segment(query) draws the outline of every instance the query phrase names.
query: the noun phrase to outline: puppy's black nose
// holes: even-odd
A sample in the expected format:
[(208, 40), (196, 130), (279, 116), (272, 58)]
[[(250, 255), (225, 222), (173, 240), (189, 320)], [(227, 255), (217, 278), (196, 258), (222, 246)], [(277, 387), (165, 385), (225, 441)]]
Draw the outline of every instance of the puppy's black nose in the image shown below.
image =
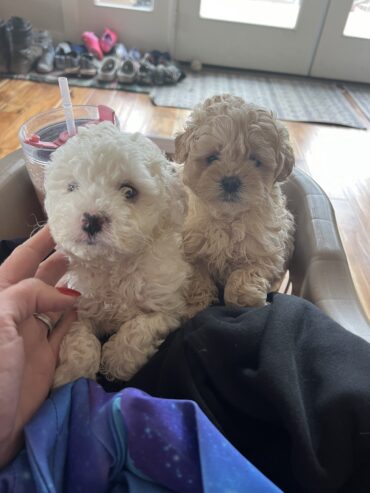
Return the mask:
[(90, 236), (94, 236), (94, 235), (102, 230), (104, 219), (102, 216), (98, 215), (92, 215), (88, 213), (83, 213), (83, 217), (81, 222), (82, 230), (89, 234)]
[(236, 176), (227, 176), (222, 179), (221, 182), (222, 189), (227, 193), (234, 193), (238, 191), (240, 189), (241, 183), (240, 179)]

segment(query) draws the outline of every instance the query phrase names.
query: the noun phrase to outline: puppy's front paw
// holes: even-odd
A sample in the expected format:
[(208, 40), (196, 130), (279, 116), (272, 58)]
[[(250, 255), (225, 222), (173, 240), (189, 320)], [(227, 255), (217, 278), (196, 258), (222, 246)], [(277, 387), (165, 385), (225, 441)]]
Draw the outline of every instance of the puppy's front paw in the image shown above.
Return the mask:
[(135, 363), (126, 352), (122, 350), (122, 345), (118, 343), (118, 334), (115, 334), (105, 343), (102, 349), (101, 367), (100, 371), (108, 380), (112, 380), (116, 379), (126, 381), (130, 379), (137, 370)]
[(218, 301), (218, 291), (216, 285), (205, 270), (200, 269), (194, 271), (189, 284), (185, 293), (186, 309), (186, 317), (191, 318), (214, 303)]
[(268, 286), (268, 282), (264, 279), (249, 275), (248, 273), (242, 270), (238, 270), (233, 272), (229, 277), (225, 286), (224, 295), (225, 304), (237, 307), (258, 307), (266, 305), (266, 301)]
[(87, 323), (78, 321), (74, 323), (69, 331), (63, 340), (60, 351), (59, 358), (59, 364), (55, 372), (53, 386), (55, 388), (75, 380), (79, 378), (83, 377), (95, 380), (96, 374), (99, 370), (101, 350), (100, 342), (91, 331), (91, 326)]

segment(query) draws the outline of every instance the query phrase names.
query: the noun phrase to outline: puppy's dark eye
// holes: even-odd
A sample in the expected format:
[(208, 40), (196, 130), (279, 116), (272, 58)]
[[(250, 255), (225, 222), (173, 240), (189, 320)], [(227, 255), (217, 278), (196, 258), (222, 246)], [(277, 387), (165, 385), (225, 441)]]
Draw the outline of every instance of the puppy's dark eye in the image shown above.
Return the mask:
[(68, 192), (72, 192), (76, 190), (77, 188), (78, 190), (78, 184), (76, 182), (72, 182), (68, 184), (67, 189)]
[(249, 159), (255, 162), (255, 166), (257, 167), (261, 167), (262, 166), (262, 162), (253, 154), (252, 153), (249, 157)]
[(125, 197), (126, 198), (130, 200), (134, 198), (138, 195), (138, 191), (132, 186), (128, 184), (125, 183), (120, 186), (121, 193), (122, 192)]
[(219, 158), (218, 154), (213, 154), (211, 155), (206, 158), (206, 160), (208, 164), (212, 164), (212, 162), (219, 160)]

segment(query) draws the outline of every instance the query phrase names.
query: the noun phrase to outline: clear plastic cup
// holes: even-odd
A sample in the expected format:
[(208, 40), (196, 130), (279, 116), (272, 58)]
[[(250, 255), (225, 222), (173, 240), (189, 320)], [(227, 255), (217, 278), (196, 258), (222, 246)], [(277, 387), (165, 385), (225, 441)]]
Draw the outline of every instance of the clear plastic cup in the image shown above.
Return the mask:
[[(50, 161), (52, 153), (56, 150), (55, 148), (39, 147), (29, 142), (35, 135), (39, 137), (41, 142), (53, 142), (58, 140), (62, 135), (66, 135), (67, 129), (65, 119), (65, 114), (63, 108), (59, 108), (37, 114), (24, 123), (19, 130), (19, 139), (22, 146), (28, 172), (39, 200), (42, 205), (45, 197), (44, 184), (44, 176), (45, 170)], [(83, 125), (94, 123), (98, 123), (102, 120), (101, 107), (84, 105), (73, 106), (73, 111), (76, 128)], [(119, 121), (115, 114), (113, 118), (115, 125), (119, 127)]]

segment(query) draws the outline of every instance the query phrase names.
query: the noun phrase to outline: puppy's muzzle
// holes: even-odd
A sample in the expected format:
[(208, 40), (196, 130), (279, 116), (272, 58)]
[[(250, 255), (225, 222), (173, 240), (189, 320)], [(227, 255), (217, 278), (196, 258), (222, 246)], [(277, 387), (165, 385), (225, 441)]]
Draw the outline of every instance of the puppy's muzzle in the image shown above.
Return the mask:
[(236, 176), (225, 176), (220, 182), (220, 186), (222, 190), (222, 199), (225, 201), (236, 201), (238, 198), (238, 193), (241, 187), (241, 180)]
[(81, 222), (81, 227), (83, 231), (87, 233), (90, 237), (94, 236), (102, 230), (105, 219), (102, 215), (92, 215), (88, 213), (84, 213)]

